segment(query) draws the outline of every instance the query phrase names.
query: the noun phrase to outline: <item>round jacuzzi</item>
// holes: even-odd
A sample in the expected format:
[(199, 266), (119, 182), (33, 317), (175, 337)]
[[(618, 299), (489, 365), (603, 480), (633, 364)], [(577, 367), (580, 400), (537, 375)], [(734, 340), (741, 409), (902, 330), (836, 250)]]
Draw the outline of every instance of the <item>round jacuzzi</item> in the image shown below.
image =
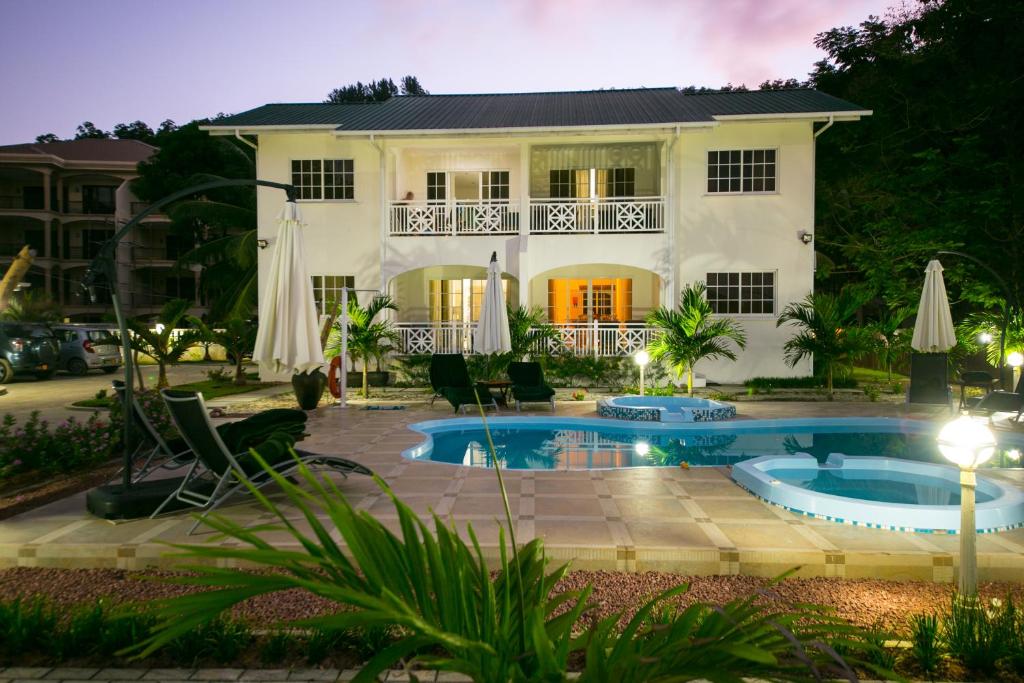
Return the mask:
[(731, 419), (736, 416), (736, 409), (733, 405), (709, 399), (690, 397), (660, 396), (646, 396), (630, 395), (598, 400), (597, 411), (600, 416), (625, 420), (655, 422), (711, 422)]
[[(893, 530), (939, 533), (958, 533), (960, 525), (960, 472), (956, 467), (885, 457), (866, 456), (854, 457), (834, 453), (823, 463), (808, 453), (797, 453), (791, 456), (766, 456), (735, 463), (731, 475), (738, 484), (765, 501), (798, 513), (841, 523)], [(1024, 491), (979, 473), (976, 491), (976, 525), (979, 532), (999, 531), (1024, 525)]]

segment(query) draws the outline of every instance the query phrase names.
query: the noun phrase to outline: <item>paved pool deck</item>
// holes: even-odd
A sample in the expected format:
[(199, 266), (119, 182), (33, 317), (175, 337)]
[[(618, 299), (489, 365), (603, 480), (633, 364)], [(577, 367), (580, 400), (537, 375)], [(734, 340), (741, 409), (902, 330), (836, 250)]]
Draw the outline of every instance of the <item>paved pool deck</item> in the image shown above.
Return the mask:
[[(519, 542), (542, 536), (552, 560), (571, 561), (576, 568), (630, 571), (661, 570), (689, 574), (740, 574), (772, 576), (799, 566), (798, 575), (952, 582), (958, 562), (958, 535), (908, 533), (856, 527), (798, 515), (759, 501), (732, 482), (725, 468), (642, 468), (625, 470), (504, 472)], [(311, 414), (305, 450), (345, 455), (374, 469), (418, 515), (432, 510), (462, 528), (471, 523), (488, 555), (496, 557), (499, 521), (504, 515), (493, 470), (405, 460), (400, 453), (423, 440), (408, 424), (452, 415), (439, 404), (394, 411), (325, 407)], [(183, 513), (157, 519), (115, 523), (97, 519), (86, 513), (82, 493), (0, 522), (0, 568), (19, 566), (140, 569), (148, 567), (173, 568), (177, 562), (166, 542), (216, 542), (208, 531), (185, 536), (193, 520)], [(866, 416), (943, 419), (948, 413), (907, 412), (902, 406), (880, 403), (739, 402), (739, 418)], [(1024, 528), (978, 537), (980, 580), (1024, 581)], [(395, 531), (398, 520), (388, 499), (368, 477), (353, 476), (338, 485), (358, 509), (369, 511)], [(224, 510), (234, 518), (252, 526), (271, 520), (264, 510), (243, 498)], [(593, 402), (558, 404), (559, 415), (594, 415)], [(989, 474), (1024, 488), (1024, 470), (989, 470)], [(291, 537), (273, 532), (266, 537), (287, 546), (293, 544)], [(525, 414), (551, 415), (542, 409)]]

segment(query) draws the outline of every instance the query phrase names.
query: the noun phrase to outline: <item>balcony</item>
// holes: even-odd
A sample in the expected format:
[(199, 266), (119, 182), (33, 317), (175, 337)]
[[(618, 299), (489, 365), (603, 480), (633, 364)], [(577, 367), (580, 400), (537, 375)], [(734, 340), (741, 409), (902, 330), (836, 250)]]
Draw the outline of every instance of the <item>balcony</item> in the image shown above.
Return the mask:
[(0, 196), (0, 210), (38, 211), (44, 210), (43, 202), (38, 198), (15, 196)]
[[(664, 232), (665, 218), (665, 197), (632, 197), (628, 198), (529, 199), (529, 234), (556, 234), (655, 233)], [(391, 236), (454, 236), (515, 234), (519, 233), (519, 200), (459, 200), (454, 202), (420, 203), (396, 201), (390, 203), (389, 230)]]
[[(653, 338), (654, 330), (643, 323), (596, 322), (572, 323), (554, 325), (560, 336), (560, 343), (553, 343), (547, 351), (552, 352), (560, 350), (579, 356), (610, 357), (629, 356), (646, 347)], [(394, 324), (399, 332), (401, 353), (409, 354), (458, 353), (473, 353), (473, 333), (477, 324), (470, 322), (401, 322)]]
[(113, 215), (115, 212), (115, 205), (111, 203), (91, 201), (66, 201), (64, 208), (64, 213), (71, 214), (100, 215)]
[(158, 246), (132, 246), (132, 257), (135, 262), (157, 261), (168, 262), (176, 261), (179, 255), (177, 249), (172, 249), (168, 246), (164, 247)]
[(406, 235), (426, 236), (449, 235), (486, 235), (517, 234), (519, 230), (519, 202), (508, 200), (457, 200), (449, 202), (412, 202), (400, 201), (390, 202), (390, 234), (395, 236)]

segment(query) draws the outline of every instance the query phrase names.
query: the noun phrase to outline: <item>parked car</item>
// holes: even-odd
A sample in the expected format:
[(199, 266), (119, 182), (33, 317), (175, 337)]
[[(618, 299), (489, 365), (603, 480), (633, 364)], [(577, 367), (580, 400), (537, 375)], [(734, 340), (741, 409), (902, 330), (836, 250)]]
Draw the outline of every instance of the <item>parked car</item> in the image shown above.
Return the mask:
[(59, 352), (59, 344), (53, 332), (44, 324), (5, 321), (0, 323), (0, 384), (9, 381), (16, 375), (33, 374), (40, 379), (50, 379), (56, 371)]
[(79, 324), (62, 324), (50, 326), (60, 343), (58, 368), (75, 375), (84, 375), (91, 369), (99, 369), (109, 374), (116, 372), (121, 365), (122, 361), (120, 346), (109, 328)]

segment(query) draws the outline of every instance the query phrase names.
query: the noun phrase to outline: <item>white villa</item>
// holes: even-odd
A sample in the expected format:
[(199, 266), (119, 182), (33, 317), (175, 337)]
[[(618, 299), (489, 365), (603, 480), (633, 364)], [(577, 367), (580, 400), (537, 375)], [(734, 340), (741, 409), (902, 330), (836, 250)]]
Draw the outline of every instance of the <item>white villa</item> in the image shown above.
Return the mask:
[[(749, 341), (738, 362), (704, 363), (698, 369), (712, 381), (731, 382), (754, 376), (809, 375), (810, 365), (787, 368), (781, 348), (791, 332), (775, 327), (776, 316), (787, 303), (804, 298), (813, 289), (814, 247), (815, 140), (837, 121), (853, 121), (872, 112), (818, 91), (798, 90), (685, 94), (674, 88), (577, 92), (399, 97), (373, 104), (270, 104), (206, 125), (211, 134), (238, 136), (256, 147), (258, 178), (296, 185), (305, 223), (306, 257), (319, 305), (336, 298), (341, 285), (390, 292), (401, 309), (396, 316), (408, 354), (467, 350), (479, 308), (486, 263), (495, 250), (506, 275), (508, 301), (542, 309), (576, 354), (625, 355), (642, 347), (649, 335), (643, 321), (651, 308), (674, 305), (683, 284), (704, 280), (712, 307), (741, 321)], [(260, 276), (266, 272), (284, 196), (279, 190), (259, 188), (259, 237), (270, 243), (260, 254)]]

